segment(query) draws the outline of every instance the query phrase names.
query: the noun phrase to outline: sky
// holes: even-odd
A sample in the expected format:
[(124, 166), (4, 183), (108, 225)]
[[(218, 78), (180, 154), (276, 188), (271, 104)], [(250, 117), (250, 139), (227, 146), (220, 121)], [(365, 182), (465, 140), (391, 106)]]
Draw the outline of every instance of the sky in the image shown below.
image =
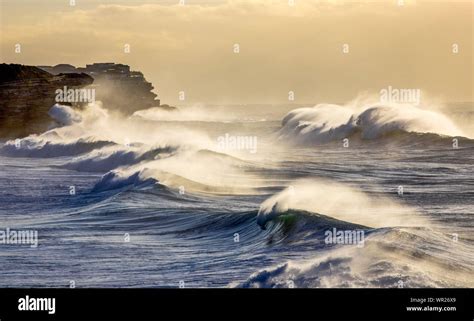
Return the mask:
[[(377, 93), (386, 87), (420, 89), (425, 95), (446, 101), (473, 101), (473, 1), (439, 0), (316, 1), (308, 0), (213, 0), (202, 1), (184, 0), (184, 6), (179, 1), (75, 0), (75, 6), (68, 0), (1, 0), (1, 18), (0, 48), (1, 62), (34, 65), (51, 65), (66, 63), (81, 66), (95, 62), (112, 62), (128, 64), (135, 70), (140, 70), (153, 85), (162, 102), (173, 105), (194, 104), (234, 104), (287, 103), (291, 92), (294, 98), (291, 102), (301, 104), (338, 103), (350, 100), (363, 93)], [(179, 101), (180, 92), (184, 92), (185, 101)], [(16, 44), (21, 44), (21, 52), (15, 52)]]

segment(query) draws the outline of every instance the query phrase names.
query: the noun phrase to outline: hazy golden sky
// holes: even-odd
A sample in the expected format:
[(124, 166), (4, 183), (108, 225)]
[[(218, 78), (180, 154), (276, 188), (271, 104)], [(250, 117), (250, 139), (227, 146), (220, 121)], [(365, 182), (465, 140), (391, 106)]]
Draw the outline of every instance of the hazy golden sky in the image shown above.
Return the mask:
[[(287, 0), (185, 1), (185, 5), (179, 5), (178, 1), (122, 1), (76, 0), (76, 6), (69, 6), (69, 0), (1, 0), (1, 62), (35, 65), (54, 65), (60, 63), (68, 63), (79, 66), (94, 62), (115, 62), (129, 64), (133, 69), (142, 71), (153, 84), (163, 103), (178, 104), (178, 91), (185, 91), (187, 103), (267, 103), (288, 102), (288, 91), (295, 92), (295, 103), (341, 102), (351, 99), (364, 91), (377, 93), (388, 86), (399, 88), (419, 88), (426, 94), (449, 101), (472, 101), (473, 45), (473, 1), (404, 1), (404, 5), (398, 5), (398, 0), (382, 1), (327, 1), (295, 0), (292, 7)], [(16, 43), (21, 44), (21, 53), (14, 53)], [(130, 53), (124, 53), (124, 44), (130, 44)], [(235, 43), (240, 46), (240, 53), (233, 53)], [(453, 44), (458, 44), (459, 52), (453, 54)], [(349, 53), (342, 52), (344, 44), (348, 45)]]

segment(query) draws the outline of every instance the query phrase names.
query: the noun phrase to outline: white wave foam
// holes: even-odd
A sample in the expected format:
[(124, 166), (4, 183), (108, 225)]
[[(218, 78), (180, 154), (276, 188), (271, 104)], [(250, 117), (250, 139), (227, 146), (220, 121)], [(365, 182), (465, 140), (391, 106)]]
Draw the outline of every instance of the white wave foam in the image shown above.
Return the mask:
[(219, 146), (205, 133), (197, 129), (190, 129), (183, 126), (145, 122), (141, 118), (133, 117), (125, 118), (121, 115), (111, 113), (96, 104), (90, 104), (81, 110), (61, 105), (54, 105), (49, 113), (62, 127), (55, 128), (40, 135), (34, 135), (21, 139), (18, 149), (16, 141), (10, 141), (1, 149), (11, 155), (37, 157), (79, 156), (66, 162), (63, 167), (80, 171), (92, 171), (105, 172), (109, 171), (95, 187), (100, 190), (134, 184), (151, 179), (158, 181), (162, 184), (174, 187), (185, 185), (187, 190), (223, 193), (240, 193), (252, 191), (255, 175), (247, 175), (239, 166), (245, 163), (235, 156), (215, 152)]
[(163, 157), (168, 157), (174, 149), (172, 148), (155, 148), (142, 145), (138, 146), (129, 146), (116, 145), (112, 146), (108, 146), (97, 150), (94, 150), (84, 155), (79, 156), (63, 165), (62, 167), (79, 171), (100, 172), (106, 172), (120, 167), (133, 165), (145, 161)]
[(302, 143), (321, 143), (343, 139), (360, 131), (362, 139), (376, 139), (393, 132), (422, 133), (429, 133), (448, 136), (466, 136), (449, 118), (439, 112), (427, 110), (416, 106), (405, 104), (369, 104), (360, 107), (348, 104), (343, 106), (326, 104), (320, 104), (311, 108), (301, 108), (291, 111), (284, 117), (279, 134), (281, 138), (295, 140)]
[(215, 122), (222, 122), (238, 120), (238, 118), (227, 111), (206, 108), (203, 106), (196, 105), (196, 106), (185, 107), (170, 111), (159, 107), (150, 108), (145, 110), (141, 110), (134, 113), (133, 116), (154, 121), (192, 121)]
[(0, 149), (0, 153), (7, 156), (16, 157), (31, 157), (44, 158), (68, 156), (73, 156), (83, 154), (99, 148), (113, 144), (113, 142), (96, 140), (94, 137), (86, 137), (75, 140), (62, 140), (56, 136), (54, 131), (39, 136), (34, 135), (24, 138), (18, 141), (7, 141)]
[[(50, 110), (50, 116), (58, 122), (63, 127), (57, 127), (39, 135), (31, 135), (22, 139), (8, 141), (4, 146), (13, 154), (23, 155), (27, 150), (29, 156), (35, 157), (33, 151), (48, 148), (49, 157), (56, 157), (55, 146), (62, 150), (64, 145), (68, 145), (74, 148), (74, 144), (78, 144), (86, 142), (97, 142), (102, 141), (124, 146), (130, 146), (134, 144), (148, 145), (152, 148), (174, 146), (191, 146), (195, 148), (206, 148), (215, 144), (207, 136), (197, 131), (180, 128), (178, 136), (176, 129), (158, 127), (152, 124), (148, 124), (116, 114), (112, 114), (97, 104), (90, 104), (82, 110), (74, 109), (70, 107), (56, 104)], [(45, 154), (44, 149), (41, 154)]]
[(51, 107), (51, 108), (48, 113), (49, 116), (59, 123), (63, 125), (70, 125), (74, 123), (78, 123), (82, 121), (82, 118), (79, 112), (76, 111), (72, 108), (68, 106), (56, 104)]
[[(254, 187), (255, 177), (250, 174), (246, 174), (239, 168), (240, 160), (227, 157), (223, 157), (219, 153), (190, 150), (185, 150), (181, 149), (174, 153), (158, 159), (149, 160), (135, 164), (123, 169), (118, 169), (114, 171), (114, 182), (110, 184), (110, 188), (115, 188), (115, 181), (119, 179), (125, 182), (132, 176), (138, 173), (140, 180), (153, 179), (164, 185), (177, 189), (181, 186), (185, 187), (186, 191), (232, 194), (247, 193), (254, 192)], [(108, 181), (110, 178), (108, 172), (98, 184), (104, 189), (107, 188)]]
[[(348, 246), (333, 247), (317, 256), (307, 260), (291, 260), (285, 263), (259, 270), (253, 274), (244, 282), (231, 284), (232, 287), (261, 288), (282, 288), (295, 287), (299, 288), (376, 287), (472, 287), (474, 282), (471, 276), (473, 272), (472, 263), (472, 245), (452, 242), (451, 236), (436, 232), (430, 229), (400, 229), (396, 228), (380, 230), (366, 238), (364, 247)], [(453, 253), (456, 253), (456, 263), (452, 262)]]
[(294, 182), (291, 186), (267, 199), (261, 204), (257, 218), (257, 223), (263, 227), (268, 221), (277, 217), (291, 209), (300, 210), (321, 214), (352, 223), (372, 227), (403, 226), (429, 226), (428, 222), (413, 209), (407, 206), (399, 204), (393, 200), (386, 197), (380, 197), (370, 196), (349, 186), (324, 180), (300, 180)]

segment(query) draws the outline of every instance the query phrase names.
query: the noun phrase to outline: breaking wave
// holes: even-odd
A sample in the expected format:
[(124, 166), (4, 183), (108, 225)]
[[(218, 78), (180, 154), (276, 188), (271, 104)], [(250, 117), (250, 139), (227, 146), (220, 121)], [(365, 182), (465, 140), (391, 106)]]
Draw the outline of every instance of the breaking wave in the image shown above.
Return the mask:
[(426, 134), (432, 134), (442, 137), (468, 137), (465, 133), (461, 130), (446, 116), (439, 112), (427, 110), (413, 105), (405, 104), (391, 104), (377, 105), (369, 104), (361, 107), (349, 105), (320, 104), (310, 108), (299, 108), (291, 111), (284, 117), (279, 134), (279, 138), (291, 140), (303, 144), (325, 143), (344, 139), (350, 137), (355, 137), (365, 140), (372, 140), (405, 133)]
[(372, 227), (403, 226), (417, 226), (421, 224), (427, 226), (428, 222), (412, 208), (394, 201), (385, 196), (376, 195), (371, 196), (357, 190), (353, 187), (325, 180), (300, 180), (295, 182), (287, 188), (264, 201), (261, 205), (258, 213), (257, 222), (260, 226), (264, 228), (268, 221), (285, 214), (291, 209), (296, 210), (300, 210), (327, 215), (336, 219)]
[[(472, 260), (472, 245), (463, 242), (453, 243), (452, 236), (424, 228), (384, 228), (372, 231), (366, 238), (363, 247), (348, 245), (327, 247), (320, 254), (310, 259), (302, 260), (292, 260), (262, 269), (252, 274), (246, 281), (231, 284), (232, 287), (257, 288), (286, 288), (290, 287), (304, 288), (329, 287), (333, 288), (358, 287), (405, 287), (409, 288), (418, 287), (472, 287), (474, 283), (471, 276), (474, 270), (471, 264)], [(447, 258), (454, 254), (461, 259), (455, 265)]]
[(54, 132), (49, 132), (48, 135), (34, 135), (21, 139), (7, 141), (0, 149), (0, 154), (11, 157), (27, 157), (48, 158), (79, 155), (108, 146), (114, 145), (114, 142), (102, 140), (98, 140), (93, 137), (86, 137), (68, 141), (59, 141), (54, 138)]
[(128, 118), (110, 113), (97, 104), (90, 104), (84, 109), (74, 109), (70, 107), (56, 104), (50, 109), (49, 114), (57, 123), (57, 127), (39, 135), (33, 135), (20, 139), (7, 141), (0, 149), (2, 155), (18, 157), (39, 157), (48, 158), (72, 156), (58, 167), (86, 172), (101, 172), (105, 174), (91, 192), (120, 188), (127, 186), (142, 186), (143, 182), (148, 183), (152, 181), (174, 188), (186, 185), (187, 190), (215, 193), (248, 193), (253, 190), (252, 183), (255, 175), (245, 173), (242, 167), (250, 164), (236, 155), (219, 150), (218, 145), (202, 131), (183, 128), (175, 129), (146, 122), (134, 116)]
[[(435, 215), (429, 216), (418, 203), (425, 198), (460, 197), (468, 199), (469, 191), (456, 194), (438, 193), (439, 189), (422, 194), (418, 199), (392, 197), (383, 189), (397, 187), (400, 167), (360, 168), (362, 180), (352, 180), (349, 176), (360, 163), (326, 165), (332, 162), (333, 155), (319, 158), (313, 149), (305, 149), (308, 155), (289, 152), (272, 140), (266, 150), (259, 145), (259, 158), (218, 148), (209, 132), (222, 133), (228, 126), (215, 122), (225, 122), (232, 118), (225, 115), (213, 115), (210, 124), (189, 124), (190, 128), (176, 124), (182, 115), (174, 114), (168, 123), (149, 121), (155, 119), (163, 120), (161, 112), (154, 109), (128, 118), (110, 113), (99, 105), (91, 104), (85, 110), (59, 105), (53, 106), (49, 113), (58, 126), (44, 133), (6, 142), (0, 148), (0, 155), (19, 157), (58, 158), (38, 161), (40, 165), (47, 164), (48, 169), (62, 168), (91, 174), (73, 173), (87, 180), (87, 190), (73, 198), (66, 196), (57, 211), (67, 215), (51, 222), (51, 226), (63, 223), (101, 228), (114, 226), (138, 229), (135, 237), (144, 232), (155, 242), (159, 259), (150, 263), (151, 271), (156, 271), (156, 261), (164, 262), (169, 273), (176, 272), (181, 278), (190, 264), (183, 264), (180, 271), (166, 262), (168, 252), (160, 250), (158, 235), (168, 234), (178, 246), (174, 255), (180, 255), (181, 246), (194, 246), (186, 262), (195, 262), (196, 253), (214, 252), (200, 263), (198, 276), (212, 285), (224, 286), (235, 280), (238, 287), (288, 287), (289, 280), (297, 287), (363, 287), (472, 286), (473, 260), (472, 240), (466, 242), (461, 233), (459, 242), (455, 246), (447, 233), (437, 225)], [(293, 110), (285, 117), (279, 134), (281, 138), (303, 143), (328, 142), (357, 136), (366, 141), (376, 141), (387, 136), (419, 141), (464, 135), (450, 120), (441, 114), (412, 106), (370, 106), (358, 108), (333, 104)], [(449, 176), (461, 186), (470, 176), (456, 176), (447, 165), (428, 166), (426, 172), (407, 173), (420, 180), (418, 187), (421, 191), (425, 184), (437, 188)], [(337, 244), (325, 245), (325, 231), (334, 228), (341, 230), (362, 230), (366, 238), (363, 247)], [(416, 166), (439, 160), (443, 155), (408, 154)], [(443, 154), (453, 163), (469, 174), (470, 157), (460, 158), (459, 163), (451, 161), (460, 154)], [(371, 185), (374, 181), (388, 184), (376, 187), (377, 192), (362, 192), (358, 184)], [(206, 115), (200, 112), (183, 120), (204, 122)], [(322, 176), (344, 181), (352, 181), (351, 185), (317, 178), (303, 179), (297, 178)], [(228, 277), (235, 271), (235, 266), (244, 266), (237, 279)], [(272, 120), (270, 126), (264, 133), (272, 133), (278, 124)], [(211, 283), (209, 267), (216, 262), (229, 262), (214, 266)], [(61, 181), (57, 181), (57, 194), (64, 193)], [(41, 209), (48, 213), (52, 210), (47, 202)], [(237, 247), (233, 240), (236, 234), (241, 238)], [(451, 222), (453, 218), (450, 214), (441, 218)], [(12, 168), (21, 171), (15, 159)], [(49, 171), (40, 178), (48, 179)], [(380, 176), (371, 176), (378, 169)], [(396, 172), (391, 176), (385, 174), (390, 171)], [(446, 175), (437, 177), (440, 171)]]
[[(293, 260), (260, 269), (241, 282), (232, 282), (229, 287), (258, 288), (309, 288), (326, 287), (330, 288), (353, 287), (472, 287), (474, 283), (472, 279), (473, 244), (469, 239), (453, 242), (453, 234), (440, 232), (436, 226), (412, 208), (385, 196), (369, 195), (343, 184), (318, 180), (301, 180), (293, 182), (291, 186), (265, 200), (261, 205), (257, 215), (256, 223), (265, 229), (269, 229), (276, 235), (284, 231), (285, 241), (299, 243), (309, 239), (312, 245), (310, 258)], [(365, 236), (361, 244), (336, 244), (326, 243), (325, 232), (332, 229), (347, 231), (363, 231)], [(454, 264), (448, 259), (453, 254), (461, 259)]]

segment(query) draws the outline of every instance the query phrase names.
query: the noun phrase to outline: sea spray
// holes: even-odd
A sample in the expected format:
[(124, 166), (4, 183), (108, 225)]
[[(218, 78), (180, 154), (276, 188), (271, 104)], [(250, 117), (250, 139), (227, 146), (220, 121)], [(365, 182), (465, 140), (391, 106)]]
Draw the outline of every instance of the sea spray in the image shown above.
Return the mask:
[(258, 213), (257, 222), (263, 228), (267, 222), (285, 213), (290, 209), (304, 210), (310, 212), (325, 215), (340, 220), (369, 227), (396, 226), (411, 226), (420, 225), (429, 226), (428, 222), (411, 207), (400, 204), (388, 197), (372, 196), (347, 185), (326, 180), (303, 179), (292, 182), (291, 186), (265, 200), (261, 205)]
[(284, 117), (279, 134), (280, 139), (290, 140), (305, 144), (316, 143), (324, 143), (343, 139), (359, 133), (361, 138), (371, 140), (380, 138), (387, 134), (399, 132), (412, 133), (428, 133), (449, 136), (467, 136), (448, 117), (437, 111), (432, 111), (408, 104), (398, 104), (392, 103), (382, 104), (378, 103), (360, 106), (321, 104), (311, 108), (299, 108), (291, 111)]

